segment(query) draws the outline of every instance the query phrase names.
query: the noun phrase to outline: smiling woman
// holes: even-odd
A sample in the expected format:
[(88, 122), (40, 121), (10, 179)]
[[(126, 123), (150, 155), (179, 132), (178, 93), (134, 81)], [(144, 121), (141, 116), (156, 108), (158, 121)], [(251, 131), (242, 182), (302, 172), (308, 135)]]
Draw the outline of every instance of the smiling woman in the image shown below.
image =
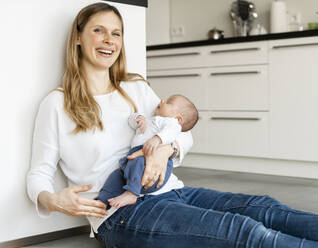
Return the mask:
[[(42, 102), (39, 109), (34, 130), (31, 169), (28, 174), (28, 193), (35, 204), (40, 216), (49, 216), (54, 210), (70, 216), (84, 216), (88, 217), (96, 238), (108, 247), (137, 248), (178, 247), (182, 248), (203, 247), (217, 247), (224, 248), (237, 247), (284, 248), (293, 247), (316, 248), (318, 243), (318, 215), (295, 210), (270, 197), (228, 193), (209, 189), (185, 187), (175, 175), (171, 175), (159, 191), (138, 197), (136, 203), (118, 208), (114, 207), (107, 208), (107, 201), (98, 200), (97, 196), (103, 184), (119, 166), (119, 159), (127, 156), (134, 133), (128, 123), (129, 116), (138, 110), (146, 117), (152, 117), (160, 100), (140, 75), (126, 73), (125, 56), (123, 40), (124, 30), (121, 16), (116, 8), (108, 4), (99, 2), (88, 6), (80, 11), (73, 23), (68, 41), (66, 70), (61, 88), (50, 93)], [(146, 189), (164, 178), (167, 170), (167, 162), (176, 149), (173, 166), (179, 165), (193, 143), (191, 132), (179, 132), (173, 143), (177, 146), (170, 143), (158, 146), (152, 154), (144, 154), (142, 150), (132, 153), (128, 160), (144, 155), (145, 167), (141, 182), (135, 181)], [(59, 191), (54, 191), (54, 175), (58, 162), (69, 182), (68, 186)], [(122, 177), (113, 184), (125, 179)], [(109, 188), (104, 189), (115, 193)]]

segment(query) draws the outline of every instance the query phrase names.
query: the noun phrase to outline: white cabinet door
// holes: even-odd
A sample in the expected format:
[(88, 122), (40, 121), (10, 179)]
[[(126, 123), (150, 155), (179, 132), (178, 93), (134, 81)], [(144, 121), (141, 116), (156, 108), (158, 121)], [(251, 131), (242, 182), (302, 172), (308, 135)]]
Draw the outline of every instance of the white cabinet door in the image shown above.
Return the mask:
[(261, 42), (251, 42), (231, 44), (217, 45), (206, 46), (204, 49), (206, 56), (206, 61), (207, 65), (212, 66), (220, 66), (241, 65), (264, 64), (268, 63), (268, 41), (263, 41)]
[(267, 110), (269, 109), (268, 102), (269, 87), (268, 76), (268, 65), (251, 65), (249, 66), (221, 67), (208, 69), (207, 92), (208, 90), (208, 108), (211, 110), (221, 110), (232, 111), (237, 110), (252, 111)]
[(206, 61), (205, 50), (200, 47), (188, 47), (184, 48), (181, 48), (157, 50), (153, 50), (147, 51), (147, 71), (156, 70), (166, 70), (188, 68), (194, 68), (206, 66)]
[(206, 92), (205, 80), (206, 76), (204, 69), (187, 69), (185, 70), (166, 70), (154, 71), (148, 72), (147, 80), (149, 81), (150, 85), (160, 98), (167, 99), (171, 95), (175, 94), (179, 94), (183, 95), (187, 97), (196, 105), (197, 109), (201, 110), (205, 110), (207, 105), (206, 100), (207, 99)]
[(305, 38), (275, 41), (270, 42), (270, 91), (270, 103), (271, 107), (270, 116), (271, 129), (270, 134), (270, 156), (274, 158), (298, 160), (318, 161), (318, 65), (317, 61), (318, 55), (318, 36), (311, 38)]
[(213, 154), (242, 156), (261, 157), (268, 157), (268, 112), (209, 112), (210, 116), (206, 118), (207, 123), (206, 123), (208, 142), (207, 152)]

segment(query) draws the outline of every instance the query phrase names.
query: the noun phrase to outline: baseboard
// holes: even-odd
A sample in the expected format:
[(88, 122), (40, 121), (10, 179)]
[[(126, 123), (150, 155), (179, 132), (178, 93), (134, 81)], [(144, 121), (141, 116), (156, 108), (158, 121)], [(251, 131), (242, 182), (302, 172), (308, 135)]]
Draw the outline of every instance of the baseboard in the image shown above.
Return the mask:
[(78, 235), (86, 233), (89, 235), (90, 228), (89, 224), (84, 226), (79, 227), (53, 232), (47, 233), (39, 235), (27, 237), (10, 241), (0, 243), (0, 248), (19, 248), (32, 245), (50, 241), (64, 238)]
[(183, 166), (187, 167), (231, 171), (253, 173), (282, 176), (295, 177), (318, 179), (318, 162), (310, 162), (298, 161), (286, 160), (266, 159), (245, 157), (227, 156), (212, 155), (189, 153), (185, 158), (183, 162)]

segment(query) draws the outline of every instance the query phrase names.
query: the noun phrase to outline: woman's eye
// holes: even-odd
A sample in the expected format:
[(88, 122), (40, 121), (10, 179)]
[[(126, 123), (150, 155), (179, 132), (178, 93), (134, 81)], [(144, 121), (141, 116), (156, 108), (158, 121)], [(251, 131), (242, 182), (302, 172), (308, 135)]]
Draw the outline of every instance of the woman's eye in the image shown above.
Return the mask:
[(121, 33), (113, 33), (114, 36), (118, 36), (119, 38), (120, 34)]
[(94, 32), (99, 33), (102, 31), (100, 28), (96, 28), (95, 30), (94, 28)]

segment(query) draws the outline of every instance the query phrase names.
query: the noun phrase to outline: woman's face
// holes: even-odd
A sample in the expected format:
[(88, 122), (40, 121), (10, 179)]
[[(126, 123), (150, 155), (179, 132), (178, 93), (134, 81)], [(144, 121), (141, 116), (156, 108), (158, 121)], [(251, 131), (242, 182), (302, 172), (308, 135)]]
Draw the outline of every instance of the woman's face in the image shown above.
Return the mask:
[(122, 24), (120, 19), (114, 12), (110, 11), (108, 12), (101, 12), (96, 14), (92, 16), (85, 26), (83, 31), (79, 34), (79, 38), (78, 43), (81, 47), (83, 58), (83, 62), (89, 64), (97, 69), (109, 69), (115, 62), (120, 54), (122, 46)]

